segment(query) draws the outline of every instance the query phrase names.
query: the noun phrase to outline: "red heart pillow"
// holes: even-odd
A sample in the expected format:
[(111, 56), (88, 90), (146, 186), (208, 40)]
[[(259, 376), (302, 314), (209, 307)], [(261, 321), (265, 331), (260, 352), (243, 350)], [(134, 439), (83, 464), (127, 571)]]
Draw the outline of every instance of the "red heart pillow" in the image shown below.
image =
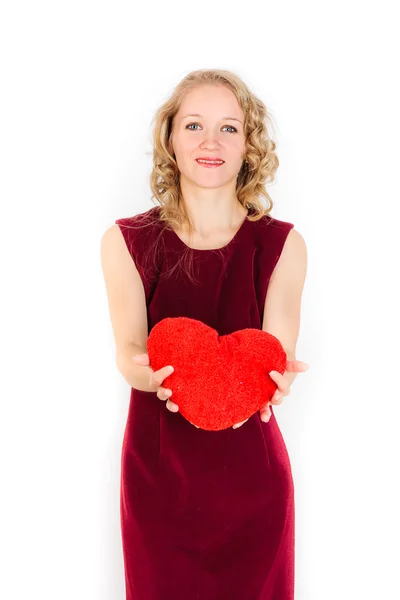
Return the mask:
[(216, 330), (198, 320), (185, 317), (164, 318), (151, 329), (147, 344), (150, 365), (154, 372), (168, 365), (174, 366), (174, 372), (163, 380), (162, 387), (172, 389), (171, 400), (179, 406), (179, 412), (192, 423), (206, 430), (221, 430), (245, 420), (263, 407), (271, 398), (278, 387), (269, 375), (270, 370), (274, 370), (284, 374), (287, 357), (282, 345), (276, 337), (262, 330), (250, 328), (236, 331), (228, 335), (219, 336)]

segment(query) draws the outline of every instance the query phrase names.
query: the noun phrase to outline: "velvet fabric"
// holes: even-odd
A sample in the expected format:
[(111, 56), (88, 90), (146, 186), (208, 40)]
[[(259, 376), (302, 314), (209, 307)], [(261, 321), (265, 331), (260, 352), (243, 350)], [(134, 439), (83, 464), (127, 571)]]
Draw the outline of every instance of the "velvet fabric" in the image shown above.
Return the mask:
[[(170, 412), (156, 394), (132, 389), (121, 455), (121, 527), (125, 572), (126, 600), (294, 600), (294, 487), (289, 455), (272, 407), (270, 421), (264, 424), (258, 411), (241, 427), (212, 431), (196, 428), (179, 413)], [(145, 218), (158, 215), (159, 207), (155, 207), (143, 214), (117, 220), (131, 255), (141, 276), (145, 292), (149, 331), (164, 318), (184, 316), (202, 321), (223, 336), (244, 328), (262, 329), (263, 311), (269, 281), (293, 224), (265, 216), (257, 222), (245, 220), (231, 241), (220, 250), (196, 250), (192, 252), (201, 286), (196, 286), (179, 269), (168, 279), (161, 276), (187, 247), (176, 233), (157, 221), (150, 227), (138, 227)], [(160, 231), (164, 242), (155, 270), (146, 265), (145, 258)]]

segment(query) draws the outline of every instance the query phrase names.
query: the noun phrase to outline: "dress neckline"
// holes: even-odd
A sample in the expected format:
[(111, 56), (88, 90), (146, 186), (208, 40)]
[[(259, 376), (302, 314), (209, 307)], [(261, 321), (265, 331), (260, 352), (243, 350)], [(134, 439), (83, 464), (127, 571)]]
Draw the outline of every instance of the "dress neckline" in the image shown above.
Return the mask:
[(229, 248), (238, 238), (240, 234), (244, 229), (250, 213), (249, 209), (244, 219), (234, 235), (230, 241), (225, 245), (219, 248), (207, 248), (203, 249), (199, 248), (192, 248), (185, 243), (179, 236), (171, 226), (168, 230), (172, 233), (173, 236), (178, 242), (182, 246), (194, 252), (203, 253), (210, 252), (214, 252), (218, 250), (224, 250)]

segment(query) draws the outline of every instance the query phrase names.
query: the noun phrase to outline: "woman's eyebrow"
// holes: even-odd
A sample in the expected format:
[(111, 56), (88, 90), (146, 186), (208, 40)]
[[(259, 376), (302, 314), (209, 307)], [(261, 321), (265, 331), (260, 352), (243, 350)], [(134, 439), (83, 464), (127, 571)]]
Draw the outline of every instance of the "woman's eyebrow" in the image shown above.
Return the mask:
[[(181, 120), (188, 117), (198, 117), (202, 118), (204, 117), (200, 114), (194, 113), (196, 114), (188, 114), (182, 117)], [(222, 117), (221, 120), (233, 120), (242, 123), (242, 121), (237, 118), (233, 117), (228, 117), (228, 116), (226, 117)]]

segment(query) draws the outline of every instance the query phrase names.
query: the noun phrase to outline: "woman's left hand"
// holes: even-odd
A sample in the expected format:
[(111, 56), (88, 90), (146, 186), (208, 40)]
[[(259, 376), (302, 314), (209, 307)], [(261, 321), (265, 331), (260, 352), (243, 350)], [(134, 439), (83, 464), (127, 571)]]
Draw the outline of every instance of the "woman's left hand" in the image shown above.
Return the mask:
[[(271, 404), (278, 405), (282, 403), (284, 397), (290, 393), (290, 382), (280, 373), (276, 371), (271, 371), (269, 375), (277, 385), (277, 389), (272, 397), (260, 410), (260, 417), (263, 422), (268, 422), (271, 416), (271, 411), (269, 407)], [(291, 360), (286, 362), (286, 372), (301, 372), (305, 371), (309, 368), (308, 364), (302, 361)], [(237, 428), (244, 424), (248, 419), (233, 426), (233, 428)]]
[(271, 416), (270, 404), (277, 405), (281, 404), (285, 396), (289, 395), (290, 391), (290, 384), (288, 380), (280, 373), (276, 371), (271, 371), (269, 374), (272, 379), (274, 380), (278, 387), (271, 399), (260, 410), (260, 416), (262, 421), (268, 422)]
[[(271, 416), (271, 411), (269, 407), (271, 404), (278, 405), (282, 403), (284, 397), (290, 394), (290, 382), (280, 373), (276, 371), (272, 371), (268, 374), (274, 380), (277, 385), (277, 389), (271, 399), (260, 410), (261, 421), (268, 422)], [(305, 371), (309, 368), (308, 364), (302, 361), (294, 360), (290, 360), (286, 362), (286, 372), (301, 372)]]

